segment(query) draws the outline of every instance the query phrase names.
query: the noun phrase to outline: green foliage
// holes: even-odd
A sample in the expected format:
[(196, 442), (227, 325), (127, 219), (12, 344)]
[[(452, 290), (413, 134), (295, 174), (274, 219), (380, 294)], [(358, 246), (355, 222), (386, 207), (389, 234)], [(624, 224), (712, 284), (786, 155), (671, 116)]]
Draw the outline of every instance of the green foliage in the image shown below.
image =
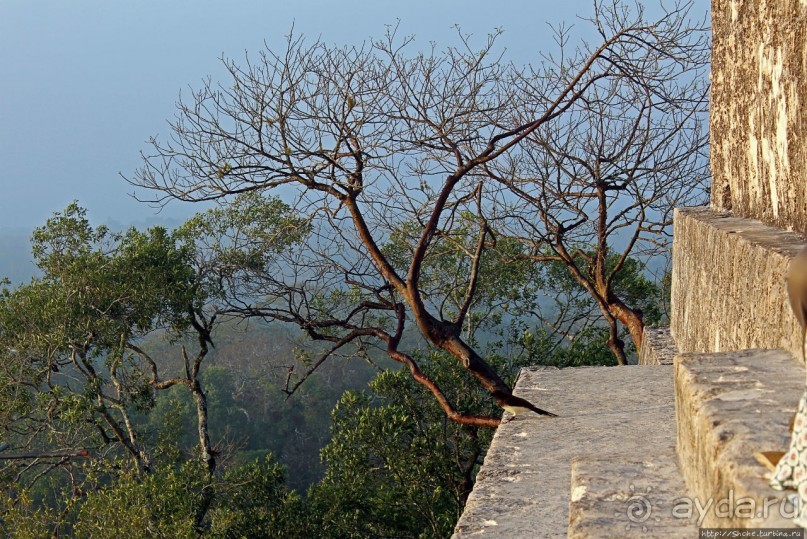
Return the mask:
[[(588, 365), (616, 365), (616, 359), (606, 346), (609, 336), (599, 308), (589, 293), (561, 261), (541, 262), (534, 286), (547, 298), (536, 312), (522, 314), (539, 314), (534, 322), (528, 315), (514, 319), (509, 330), (511, 334), (508, 340), (529, 357), (529, 363), (565, 367)], [(642, 313), (644, 323), (648, 325), (663, 323), (665, 318), (665, 298), (668, 294), (663, 283), (654, 283), (647, 277), (644, 265), (634, 258), (627, 258), (613, 279), (613, 292), (625, 302)], [(627, 356), (635, 356), (636, 350), (626, 331), (622, 328)], [(593, 271), (581, 255), (574, 259), (581, 272), (588, 273)], [(619, 256), (613, 255), (607, 258), (606, 263), (609, 274), (615, 267)]]
[(525, 331), (519, 337), (519, 344), (522, 349), (521, 353), (526, 364), (552, 366), (561, 368), (583, 366), (616, 366), (616, 358), (604, 344), (608, 337), (607, 329), (599, 327), (587, 327), (576, 334), (572, 342), (564, 342), (557, 336), (543, 328), (532, 331)]
[(276, 197), (265, 197), (257, 192), (248, 192), (237, 196), (226, 206), (214, 208), (197, 214), (177, 229), (176, 236), (186, 247), (193, 250), (199, 272), (199, 284), (210, 297), (227, 300), (235, 288), (249, 282), (272, 266), (275, 256), (298, 242), (309, 233), (310, 227), (306, 220), (297, 217), (292, 209)]
[(117, 469), (118, 463), (101, 464), (90, 476), (90, 482), (98, 483), (82, 498), (73, 497), (65, 487), (61, 492), (61, 504), (50, 506), (37, 504), (26, 490), (18, 492), (16, 496), (4, 499), (0, 505), (0, 531), (4, 536), (21, 539), (49, 537), (57, 533), (77, 538), (124, 537), (135, 539), (158, 538), (173, 539), (207, 537), (213, 539), (280, 538), (309, 537), (303, 499), (285, 487), (283, 468), (270, 455), (265, 458), (232, 468), (212, 478), (202, 463), (195, 459), (158, 466), (148, 474), (137, 473), (134, 469)]
[[(617, 274), (614, 283), (615, 294), (627, 304), (640, 310), (643, 315), (643, 320), (646, 325), (656, 325), (666, 322), (663, 307), (666, 293), (662, 279), (662, 283), (655, 283), (649, 280), (645, 272), (645, 267), (636, 258), (627, 258), (623, 266)], [(613, 258), (609, 258), (609, 264), (614, 263)]]
[(41, 507), (34, 504), (28, 492), (24, 490), (13, 497), (7, 496), (0, 501), (0, 532), (6, 537), (13, 537), (17, 539), (39, 539), (52, 536), (52, 531), (57, 528), (58, 517), (56, 509), (49, 507)]
[(117, 346), (121, 335), (134, 331), (145, 333), (156, 327), (176, 325), (179, 330), (185, 326), (188, 306), (194, 293), (193, 284), (194, 273), (190, 249), (180, 245), (163, 227), (155, 227), (143, 232), (132, 229), (116, 235), (103, 226), (93, 229), (86, 218), (86, 211), (73, 203), (34, 232), (32, 248), (37, 265), (43, 273), (42, 279), (33, 281), (58, 287), (63, 295), (51, 299), (64, 310), (60, 313), (51, 313), (53, 322), (69, 323), (67, 335), (68, 342), (80, 341), (91, 330), (98, 345)]
[(162, 469), (146, 475), (129, 472), (118, 474), (114, 483), (89, 493), (78, 512), (73, 528), (73, 536), (86, 538), (115, 536), (138, 538), (154, 537), (169, 538), (195, 538), (195, 517), (201, 509), (204, 490), (212, 487), (203, 467), (195, 461), (189, 461), (175, 469)]
[[(33, 253), (42, 276), (14, 289), (0, 291), (0, 388), (0, 397), (5, 397), (0, 418), (12, 447), (41, 451), (50, 448), (93, 448), (87, 461), (35, 461), (26, 469), (25, 462), (4, 464), (2, 481), (9, 500), (0, 517), (15, 526), (12, 535), (39, 534), (34, 515), (39, 515), (50, 529), (67, 530), (75, 536), (95, 537), (117, 532), (135, 536), (195, 537), (195, 528), (213, 526), (207, 509), (216, 510), (218, 537), (241, 537), (247, 527), (267, 527), (281, 517), (253, 506), (249, 515), (235, 515), (242, 509), (226, 508), (224, 491), (231, 476), (262, 505), (285, 488), (281, 471), (273, 461), (224, 471), (214, 478), (184, 451), (198, 452), (198, 437), (182, 440), (181, 432), (197, 418), (186, 387), (199, 372), (187, 362), (173, 373), (183, 377), (163, 400), (155, 397), (156, 382), (170, 375), (168, 355), (154, 360), (139, 347), (158, 335), (165, 336), (174, 359), (187, 355), (185, 345), (179, 355), (179, 344), (207, 339), (216, 316), (217, 300), (226, 299), (227, 289), (219, 285), (226, 276), (249, 274), (256, 264), (268, 264), (272, 256), (306, 232), (305, 223), (288, 217), (290, 209), (276, 200), (244, 195), (235, 210), (214, 210), (196, 217), (174, 234), (160, 227), (114, 233), (103, 227), (92, 228), (83, 209), (74, 202), (33, 234)], [(212, 390), (212, 424), (234, 426), (235, 408), (232, 373), (220, 368), (202, 372), (202, 384)], [(138, 464), (134, 466), (119, 458), (126, 454)], [(277, 488), (268, 491), (270, 479)]]
[[(5, 504), (0, 509), (1, 531), (12, 537), (46, 537), (56, 530), (78, 537), (127, 535), (133, 537), (442, 537), (451, 534), (493, 433), (450, 422), (431, 394), (403, 370), (380, 372), (364, 391), (344, 391), (367, 381), (369, 367), (362, 363), (327, 363), (286, 403), (280, 390), (294, 354), (287, 328), (259, 328), (245, 334), (234, 322), (217, 325), (212, 335), (218, 344), (198, 376), (207, 398), (210, 436), (226, 454), (214, 476), (191, 454), (198, 452), (194, 401), (183, 384), (155, 393), (146, 366), (127, 350), (127, 342), (150, 352), (164, 376), (185, 374), (179, 365), (169, 366), (179, 345), (193, 346), (192, 316), (208, 316), (236, 290), (251, 290), (279, 253), (307, 235), (309, 226), (280, 201), (253, 194), (240, 196), (236, 204), (199, 214), (175, 233), (159, 228), (119, 233), (89, 226), (84, 210), (73, 204), (35, 233), (34, 252), (43, 276), (23, 286), (0, 292), (0, 426), (20, 432), (48, 424), (28, 439), (39, 447), (105, 446), (98, 427), (101, 412), (131, 423), (154, 464), (146, 473), (122, 459), (122, 451), (108, 451), (28, 489), (5, 475)], [(560, 263), (537, 264), (525, 258), (519, 243), (500, 237), (481, 253), (480, 278), (465, 330), (468, 341), (495, 351), (511, 347), (507, 357), (490, 353), (486, 359), (511, 383), (520, 364), (568, 366), (614, 363), (593, 301)], [(458, 312), (469, 283), (456, 276), (467, 275), (475, 244), (473, 215), (463, 215), (469, 226), (456, 228), (452, 237), (439, 237), (425, 262), (421, 284), (446, 317)], [(414, 354), (423, 371), (440, 386), (456, 408), (470, 414), (497, 415), (501, 411), (454, 358), (432, 349)], [(645, 277), (642, 265), (629, 258), (615, 279), (615, 290), (653, 322), (661, 318), (659, 288)], [(360, 302), (364, 290), (346, 285), (311, 297), (310, 309), (326, 314)], [(570, 314), (563, 332), (549, 326), (540, 313), (539, 290)], [(405, 265), (413, 244), (404, 227), (384, 248), (397, 265)], [(321, 457), (327, 466), (323, 479), (310, 487), (306, 501), (288, 489), (287, 483), (302, 488), (317, 480), (322, 470), (306, 461), (327, 441)], [(323, 412), (334, 404), (329, 441)], [(291, 471), (289, 480), (269, 452), (281, 457)], [(409, 333), (403, 342), (412, 345), (417, 340)]]
[[(154, 403), (148, 368), (131, 351), (131, 346), (156, 330), (184, 331), (189, 325), (189, 308), (197, 294), (190, 250), (180, 245), (164, 228), (156, 227), (143, 232), (132, 229), (122, 233), (113, 233), (104, 227), (92, 228), (83, 209), (73, 203), (34, 232), (32, 244), (34, 258), (43, 275), (12, 290), (4, 289), (0, 295), (0, 371), (0, 394), (9, 397), (4, 403), (3, 424), (13, 446), (41, 451), (49, 449), (98, 447), (119, 444), (125, 436), (131, 457), (146, 462), (148, 452), (137, 446), (136, 433), (129, 432), (129, 414), (135, 410), (145, 411)], [(26, 475), (36, 478), (36, 466)]]
[[(506, 313), (518, 314), (532, 307), (539, 291), (536, 285), (539, 277), (539, 269), (534, 262), (526, 258), (523, 244), (511, 238), (495, 236), (485, 227), (485, 247), (479, 256), (478, 275), (470, 308), (466, 332), (469, 339), (477, 329), (491, 330), (501, 323)], [(439, 308), (443, 317), (449, 319), (456, 315), (464, 301), (470, 282), (471, 268), (479, 241), (478, 218), (470, 213), (464, 212), (456, 217), (457, 222), (450, 231), (435, 237), (423, 261), (419, 278), (419, 285), (425, 296)], [(406, 274), (420, 236), (420, 225), (416, 222), (406, 222), (393, 232), (384, 249), (385, 254), (401, 274)]]
[(71, 354), (77, 351), (92, 359), (121, 351), (121, 341), (142, 336), (159, 327), (184, 328), (187, 324), (187, 310), (194, 292), (190, 252), (176, 243), (165, 230), (159, 227), (140, 232), (133, 229), (123, 234), (111, 234), (105, 227), (91, 228), (82, 209), (73, 204), (34, 233), (33, 252), (43, 276), (11, 291), (6, 290), (0, 298), (0, 340), (28, 358), (33, 366), (52, 368), (72, 362)]
[[(606, 345), (609, 336), (599, 307), (592, 296), (561, 260), (535, 262), (528, 257), (523, 244), (515, 239), (497, 235), (495, 243), (488, 240), (480, 258), (478, 280), (465, 329), (468, 342), (477, 343), (504, 338), (520, 353), (526, 354), (532, 363), (564, 367), (586, 365), (613, 365), (617, 362)], [(462, 277), (470, 274), (471, 256), (479, 239), (473, 235), (476, 216), (465, 213), (458, 217), (450, 236), (437, 236), (424, 260), (419, 284), (429, 298), (442, 309), (442, 316), (450, 318), (459, 310), (469, 283)], [(642, 313), (645, 325), (658, 324), (664, 322), (665, 288), (647, 278), (645, 266), (637, 259), (628, 257), (614, 275), (612, 290), (614, 295)], [(385, 253), (397, 268), (404, 273), (413, 255), (419, 228), (416, 222), (407, 222), (394, 232), (385, 247)], [(583, 249), (573, 261), (585, 278), (593, 279), (594, 268), (589, 263), (596, 253)], [(606, 274), (613, 273), (620, 256), (613, 253), (606, 258)], [(623, 338), (628, 356), (635, 355), (633, 343), (625, 331)], [(553, 252), (547, 251), (542, 256), (553, 257)]]
[[(370, 383), (368, 391), (345, 393), (332, 413), (332, 440), (321, 454), (328, 465), (325, 477), (308, 491), (311, 510), (321, 521), (318, 526), (323, 537), (444, 537), (449, 535), (461, 511), (492, 434), (489, 430), (466, 427), (448, 420), (430, 393), (412, 379), (406, 370), (380, 372)], [(439, 352), (418, 353), (419, 364), (446, 392), (449, 399), (460, 409), (473, 413), (495, 414), (500, 413), (488, 396), (454, 360)]]
[(266, 538), (305, 538), (315, 536), (316, 532), (306, 524), (307, 517), (303, 501), (296, 493), (288, 491), (285, 485), (283, 468), (269, 455), (265, 459), (238, 467), (225, 474), (219, 483), (216, 498), (216, 503), (209, 513), (209, 536), (213, 538), (229, 539)]
[(163, 467), (147, 475), (128, 473), (118, 475), (116, 481), (89, 494), (78, 512), (73, 527), (74, 537), (132, 537), (197, 538), (200, 533), (206, 538), (265, 538), (302, 536), (297, 534), (299, 520), (302, 516), (302, 499), (285, 487), (282, 467), (269, 456), (265, 459), (231, 469), (220, 476), (210, 477), (202, 464), (196, 460), (187, 461), (178, 466)]
[[(217, 348), (212, 350), (200, 375), (202, 386), (207, 396), (210, 435), (214, 445), (219, 446), (227, 456), (232, 452), (236, 462), (243, 462), (272, 453), (287, 468), (287, 480), (290, 487), (302, 492), (321, 478), (325, 468), (319, 463), (319, 451), (329, 440), (330, 411), (346, 389), (364, 387), (377, 371), (370, 364), (357, 358), (346, 360), (335, 358), (325, 363), (289, 399), (283, 391), (289, 364), (301, 365), (294, 360), (296, 342), (301, 337), (298, 331), (279, 324), (252, 324), (247, 328), (234, 319), (220, 323), (213, 336)], [(137, 419), (141, 429), (151, 437), (148, 445), (162, 447), (155, 438), (171, 432), (173, 447), (189, 453), (198, 443), (194, 401), (183, 387), (174, 387), (158, 393), (154, 409)], [(158, 334), (141, 345), (151, 350), (155, 358), (169, 357), (173, 346)]]
[[(613, 281), (613, 293), (627, 304), (638, 308), (643, 312), (645, 324), (656, 324), (662, 322), (663, 316), (660, 306), (662, 302), (662, 291), (660, 285), (652, 282), (647, 277), (645, 267), (639, 260), (629, 257), (615, 275)], [(541, 262), (536, 285), (545, 295), (556, 298), (561, 305), (574, 309), (591, 311), (596, 310), (595, 302), (563, 262), (557, 261)], [(573, 259), (582, 274), (591, 275), (593, 271), (588, 262), (583, 256), (578, 256)], [(611, 275), (619, 259), (619, 254), (610, 254), (606, 260), (606, 273)], [(592, 252), (586, 256), (593, 256)]]

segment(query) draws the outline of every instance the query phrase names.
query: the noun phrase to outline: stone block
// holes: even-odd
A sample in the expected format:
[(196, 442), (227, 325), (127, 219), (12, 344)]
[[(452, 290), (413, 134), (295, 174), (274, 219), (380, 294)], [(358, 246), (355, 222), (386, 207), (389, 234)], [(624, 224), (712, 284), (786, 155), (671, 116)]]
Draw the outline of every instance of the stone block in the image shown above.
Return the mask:
[(532, 414), (518, 416), (498, 428), (465, 509), (455, 529), (454, 538), (474, 536), (497, 538), (516, 537), (566, 538), (568, 528), (572, 459), (579, 456), (620, 455), (624, 458), (644, 457), (667, 450), (675, 444), (674, 408), (672, 382), (672, 366), (627, 366), (556, 369), (524, 368), (513, 392), (540, 407), (558, 414), (558, 418), (547, 418)]
[(644, 327), (642, 348), (639, 354), (638, 361), (638, 365), (672, 365), (674, 357), (679, 352), (670, 330), (669, 326), (663, 326), (649, 327)]
[[(785, 451), (790, 439), (788, 426), (805, 386), (805, 369), (783, 350), (748, 350), (708, 354), (682, 354), (675, 358), (675, 383), (678, 450), (681, 471), (690, 493), (704, 505), (711, 503), (712, 510), (706, 511), (703, 527), (772, 528), (792, 526), (793, 507), (784, 498), (784, 494), (768, 487), (768, 470), (755, 460), (754, 453), (765, 451)], [(748, 504), (741, 500), (752, 500), (753, 514), (747, 512)]]
[(690, 511), (689, 516), (683, 511), (679, 514), (674, 511), (675, 507), (683, 508), (682, 500), (688, 500), (686, 488), (678, 469), (674, 447), (667, 450), (637, 458), (620, 455), (575, 458), (572, 464), (570, 518), (568, 534), (569, 539), (621, 538), (660, 539), (674, 538), (689, 539), (697, 536), (697, 513)]
[(805, 239), (797, 234), (776, 229), (754, 220), (735, 217), (705, 208), (680, 208), (675, 211), (671, 316), (670, 327), (680, 352), (714, 352), (760, 348), (781, 348), (790, 352), (794, 358), (801, 358), (800, 329), (790, 307), (785, 285), (785, 277), (791, 260), (804, 245)]

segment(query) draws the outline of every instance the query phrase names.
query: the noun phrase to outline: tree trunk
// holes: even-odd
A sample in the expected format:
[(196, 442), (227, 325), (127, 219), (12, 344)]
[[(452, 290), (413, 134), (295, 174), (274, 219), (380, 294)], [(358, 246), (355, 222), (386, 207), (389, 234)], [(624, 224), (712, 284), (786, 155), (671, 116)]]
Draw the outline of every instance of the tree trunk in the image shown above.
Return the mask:
[(609, 338), (606, 344), (615, 356), (619, 365), (627, 365), (627, 358), (624, 349), (624, 343), (618, 336), (618, 331), (617, 320), (614, 318), (609, 316), (607, 319), (609, 324)]
[(637, 353), (640, 353), (643, 342), (643, 333), (644, 327), (643, 318), (641, 310), (628, 307), (624, 303), (618, 300), (609, 302), (608, 308), (615, 318), (626, 327), (634, 343)]
[(216, 467), (216, 460), (211, 447), (208, 429), (208, 415), (206, 397), (198, 380), (193, 380), (191, 384), (191, 391), (195, 400), (197, 409), (197, 421), (198, 433), (201, 455), (202, 459), (205, 464), (210, 475), (214, 474)]

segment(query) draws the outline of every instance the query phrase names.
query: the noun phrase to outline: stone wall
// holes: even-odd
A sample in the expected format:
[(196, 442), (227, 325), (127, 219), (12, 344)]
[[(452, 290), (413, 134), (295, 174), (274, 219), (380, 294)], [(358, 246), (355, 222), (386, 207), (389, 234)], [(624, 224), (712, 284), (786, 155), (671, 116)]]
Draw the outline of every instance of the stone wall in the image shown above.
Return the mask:
[(805, 110), (807, 103), (807, 0), (712, 0), (713, 41), (710, 128), (711, 136), (712, 206), (717, 209), (730, 210), (736, 214), (757, 219), (786, 230), (796, 230), (807, 234), (807, 155)]
[(670, 328), (680, 353), (716, 352), (757, 348), (782, 348), (801, 359), (800, 329), (790, 307), (785, 286), (785, 277), (791, 258), (803, 247), (804, 240), (799, 234), (778, 229), (750, 219), (735, 217), (726, 212), (719, 212), (706, 208), (678, 208), (675, 213), (672, 295)]

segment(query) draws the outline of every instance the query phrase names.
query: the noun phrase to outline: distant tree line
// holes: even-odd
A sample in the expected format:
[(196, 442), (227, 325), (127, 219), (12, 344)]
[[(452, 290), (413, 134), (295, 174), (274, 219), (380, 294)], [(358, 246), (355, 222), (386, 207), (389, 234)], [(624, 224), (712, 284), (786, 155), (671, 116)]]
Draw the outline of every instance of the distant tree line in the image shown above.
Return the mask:
[[(557, 30), (559, 52), (532, 66), (515, 67), (496, 52), (496, 33), (478, 48), (463, 34), (459, 47), (411, 53), (412, 39), (391, 31), (364, 46), (339, 48), (290, 35), (284, 52), (263, 51), (243, 64), (225, 61), (232, 80), (219, 86), (207, 83), (180, 106), (170, 139), (159, 142), (130, 181), (157, 194), (152, 201), (215, 200), (220, 203), (171, 231), (161, 227), (117, 232), (90, 224), (85, 209), (73, 203), (34, 232), (31, 246), (40, 277), (0, 292), (0, 421), (2, 427), (0, 528), (9, 536), (258, 537), (448, 536), (462, 509), (501, 413), (489, 393), (509, 392), (521, 365), (625, 364), (641, 349), (643, 327), (665, 318), (665, 283), (650, 277), (646, 263), (667, 250), (673, 206), (701, 201), (705, 192), (708, 31), (688, 18), (689, 3), (676, 5), (648, 23), (641, 7), (598, 3), (592, 23), (597, 39), (572, 48), (565, 27)], [(325, 469), (302, 464), (320, 448)], [(314, 411), (333, 407), (329, 433), (327, 417)]]

